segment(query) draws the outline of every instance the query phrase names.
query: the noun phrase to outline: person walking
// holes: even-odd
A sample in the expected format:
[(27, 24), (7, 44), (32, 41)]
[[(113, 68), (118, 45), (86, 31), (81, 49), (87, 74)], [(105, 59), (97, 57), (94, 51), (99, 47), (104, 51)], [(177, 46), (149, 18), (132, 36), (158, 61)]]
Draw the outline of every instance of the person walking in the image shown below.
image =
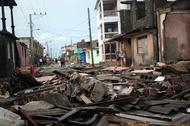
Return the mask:
[(65, 64), (65, 58), (62, 56), (61, 60), (60, 58), (61, 63), (61, 67), (63, 67)]
[(124, 66), (125, 64), (125, 60), (126, 56), (125, 55), (125, 51), (123, 49), (120, 55), (121, 59), (120, 58), (121, 64), (121, 66)]
[(119, 51), (118, 52), (117, 50), (116, 55), (117, 66), (120, 66), (120, 61), (121, 59)]
[(41, 57), (39, 60), (40, 66), (44, 65), (43, 64), (43, 61)]

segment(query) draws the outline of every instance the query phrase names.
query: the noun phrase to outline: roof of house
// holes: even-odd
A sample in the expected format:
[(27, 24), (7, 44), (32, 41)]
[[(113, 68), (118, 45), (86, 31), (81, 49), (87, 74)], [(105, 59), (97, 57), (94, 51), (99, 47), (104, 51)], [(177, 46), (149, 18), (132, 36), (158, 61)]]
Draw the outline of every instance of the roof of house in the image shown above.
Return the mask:
[(124, 34), (118, 34), (114, 36), (110, 39), (104, 42), (106, 43), (114, 41), (117, 41), (121, 39), (126, 35)]

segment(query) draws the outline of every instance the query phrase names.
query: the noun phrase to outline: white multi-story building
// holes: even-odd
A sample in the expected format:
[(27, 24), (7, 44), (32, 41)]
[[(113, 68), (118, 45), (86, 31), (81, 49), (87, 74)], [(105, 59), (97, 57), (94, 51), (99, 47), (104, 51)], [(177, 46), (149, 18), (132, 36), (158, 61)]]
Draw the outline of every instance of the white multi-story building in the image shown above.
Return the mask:
[[(121, 30), (120, 15), (119, 11), (125, 9), (129, 9), (130, 7), (121, 3), (122, 0), (97, 0), (95, 10), (96, 8), (97, 14), (97, 25), (98, 41), (99, 45), (100, 61), (102, 62), (106, 61), (110, 59), (114, 59), (115, 57), (115, 52), (118, 51), (116, 46), (120, 46), (115, 42), (114, 42), (107, 44), (104, 42), (107, 40), (118, 34), (121, 34)], [(111, 54), (110, 53), (110, 52), (114, 54), (113, 55)]]

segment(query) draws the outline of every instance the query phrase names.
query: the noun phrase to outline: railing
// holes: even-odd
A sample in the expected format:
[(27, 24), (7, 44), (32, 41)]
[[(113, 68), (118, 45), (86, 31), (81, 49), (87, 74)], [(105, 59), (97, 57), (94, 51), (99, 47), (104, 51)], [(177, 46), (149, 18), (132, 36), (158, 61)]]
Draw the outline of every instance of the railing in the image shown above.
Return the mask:
[(104, 17), (115, 16), (117, 16), (118, 15), (116, 10), (104, 10)]
[(105, 55), (105, 59), (108, 60), (115, 60), (116, 58), (116, 54), (114, 53), (106, 53)]
[(114, 33), (105, 33), (105, 38), (108, 39), (106, 38), (111, 38), (119, 33), (115, 32), (112, 32)]

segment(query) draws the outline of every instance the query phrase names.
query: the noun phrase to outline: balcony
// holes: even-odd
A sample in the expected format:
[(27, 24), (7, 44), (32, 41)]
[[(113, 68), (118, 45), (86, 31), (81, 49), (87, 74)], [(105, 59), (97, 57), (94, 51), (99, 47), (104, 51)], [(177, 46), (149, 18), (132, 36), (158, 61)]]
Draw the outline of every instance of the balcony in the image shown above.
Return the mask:
[(117, 13), (117, 0), (104, 0), (103, 3), (103, 4), (104, 17), (111, 17), (119, 15)]

